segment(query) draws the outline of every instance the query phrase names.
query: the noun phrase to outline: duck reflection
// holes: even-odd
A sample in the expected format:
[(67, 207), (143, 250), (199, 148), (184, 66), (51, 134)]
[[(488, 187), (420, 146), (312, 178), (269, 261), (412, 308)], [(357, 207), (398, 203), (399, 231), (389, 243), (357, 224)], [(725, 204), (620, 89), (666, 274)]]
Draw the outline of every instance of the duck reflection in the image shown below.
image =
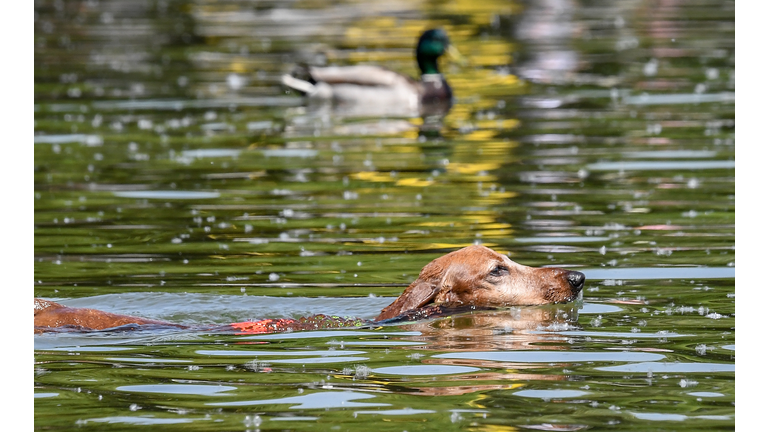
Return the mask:
[(348, 112), (329, 102), (313, 102), (304, 107), (287, 110), (286, 126), (283, 135), (288, 138), (297, 138), (320, 135), (345, 136), (366, 136), (399, 135), (414, 133), (427, 138), (438, 138), (442, 136), (443, 120), (450, 110), (450, 104), (433, 106), (423, 115), (409, 116), (407, 112), (392, 113), (378, 117), (365, 107), (355, 108)]

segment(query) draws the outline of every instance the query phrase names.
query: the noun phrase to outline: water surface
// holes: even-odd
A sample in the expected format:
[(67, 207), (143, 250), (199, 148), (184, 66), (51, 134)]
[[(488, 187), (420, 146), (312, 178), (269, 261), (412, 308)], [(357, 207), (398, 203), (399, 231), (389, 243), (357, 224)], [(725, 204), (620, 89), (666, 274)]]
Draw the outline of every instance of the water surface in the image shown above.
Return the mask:
[[(646, 2), (244, 2), (103, 0), (35, 3), (35, 257), (34, 294), (70, 305), (200, 325), (321, 313), (372, 318), (411, 282), (429, 260), (469, 244), (486, 244), (525, 265), (566, 267), (588, 275), (582, 300), (567, 305), (507, 308), (403, 325), (254, 336), (176, 329), (35, 335), (35, 428), (42, 429), (125, 430), (129, 429), (200, 430), (732, 430), (735, 426), (735, 194), (734, 2)], [(414, 77), (413, 45), (422, 29), (443, 26), (467, 61), (440, 64), (457, 97), (454, 107), (437, 127), (417, 117), (363, 117), (310, 107), (278, 82), (296, 63), (381, 64)]]

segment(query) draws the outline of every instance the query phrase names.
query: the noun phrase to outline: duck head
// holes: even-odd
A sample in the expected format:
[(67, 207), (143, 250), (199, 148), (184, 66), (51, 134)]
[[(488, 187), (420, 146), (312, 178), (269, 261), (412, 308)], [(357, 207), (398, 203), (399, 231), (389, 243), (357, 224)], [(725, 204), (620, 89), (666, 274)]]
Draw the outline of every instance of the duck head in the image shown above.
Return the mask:
[(451, 44), (446, 32), (442, 29), (432, 29), (424, 32), (419, 39), (416, 49), (416, 58), (422, 74), (440, 74), (436, 60), (444, 54)]

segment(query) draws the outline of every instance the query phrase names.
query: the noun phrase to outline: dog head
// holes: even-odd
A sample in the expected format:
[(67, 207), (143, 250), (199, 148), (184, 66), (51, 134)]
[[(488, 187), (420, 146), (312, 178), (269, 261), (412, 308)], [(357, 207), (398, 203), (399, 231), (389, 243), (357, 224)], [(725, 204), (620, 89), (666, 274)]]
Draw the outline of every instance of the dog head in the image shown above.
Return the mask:
[(459, 308), (468, 306), (481, 307), (499, 307), (521, 305), (537, 305), (569, 302), (575, 299), (583, 287), (585, 279), (583, 273), (556, 268), (533, 268), (516, 263), (507, 257), (483, 246), (469, 246), (436, 259), (423, 268), (419, 276), (393, 303), (382, 310), (376, 321), (393, 318), (407, 312), (434, 305), (450, 308)]

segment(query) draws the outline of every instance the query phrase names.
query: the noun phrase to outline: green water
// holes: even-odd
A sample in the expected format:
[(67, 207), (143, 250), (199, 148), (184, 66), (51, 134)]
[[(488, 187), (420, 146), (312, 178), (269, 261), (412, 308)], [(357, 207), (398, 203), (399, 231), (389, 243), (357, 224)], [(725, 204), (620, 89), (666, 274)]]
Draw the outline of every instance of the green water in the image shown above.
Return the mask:
[[(582, 300), (572, 304), (481, 312), (406, 325), (255, 336), (178, 329), (35, 335), (35, 429), (120, 430), (146, 428), (213, 430), (732, 430), (735, 426), (735, 201), (734, 2), (655, 4), (624, 1), (539, 4), (499, 2), (373, 2), (41, 1), (35, 3), (35, 295), (63, 303), (190, 324), (219, 324), (269, 317), (298, 317), (320, 313), (372, 318), (411, 282), (429, 260), (472, 243), (484, 244), (525, 265), (566, 267), (588, 275)], [(422, 29), (443, 26), (467, 61), (441, 63), (457, 101), (437, 131), (420, 126), (423, 119), (349, 116), (305, 107), (301, 98), (278, 84), (295, 63), (323, 60), (333, 64), (376, 63), (415, 77), (413, 46)]]

